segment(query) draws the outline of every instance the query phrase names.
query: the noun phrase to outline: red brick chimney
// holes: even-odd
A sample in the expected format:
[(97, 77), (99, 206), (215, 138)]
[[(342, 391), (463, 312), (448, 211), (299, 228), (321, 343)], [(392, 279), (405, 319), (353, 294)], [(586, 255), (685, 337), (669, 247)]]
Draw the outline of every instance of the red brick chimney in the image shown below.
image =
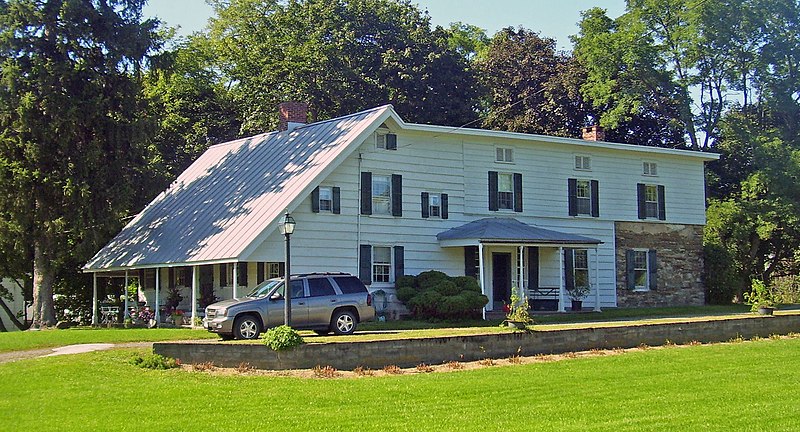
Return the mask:
[(605, 133), (602, 127), (598, 125), (594, 125), (592, 126), (582, 127), (582, 137), (584, 140), (595, 141), (605, 141)]
[(308, 104), (306, 103), (292, 101), (294, 102), (284, 102), (279, 104), (279, 124), (278, 131), (284, 131), (291, 130), (300, 125), (301, 124), (306, 124), (308, 116)]

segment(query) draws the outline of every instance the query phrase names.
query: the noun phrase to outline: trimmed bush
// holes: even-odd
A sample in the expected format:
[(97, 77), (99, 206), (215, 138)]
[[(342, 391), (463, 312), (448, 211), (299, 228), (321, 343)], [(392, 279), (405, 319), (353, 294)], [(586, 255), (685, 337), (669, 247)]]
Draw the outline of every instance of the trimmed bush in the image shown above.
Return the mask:
[(282, 325), (268, 329), (263, 336), (264, 344), (268, 346), (274, 351), (278, 351), (290, 349), (296, 347), (305, 343), (304, 339), (297, 333), (297, 331), (286, 325)]
[(414, 317), (421, 319), (464, 319), (480, 317), (480, 309), (488, 303), (488, 298), (480, 293), (480, 287), (475, 279), (468, 276), (450, 277), (439, 271), (428, 271), (415, 276), (404, 276), (397, 284), (397, 296), (400, 301), (404, 302)]
[(180, 363), (175, 359), (157, 354), (151, 354), (143, 356), (137, 354), (132, 356), (129, 363), (143, 368), (160, 370), (164, 370), (178, 367)]

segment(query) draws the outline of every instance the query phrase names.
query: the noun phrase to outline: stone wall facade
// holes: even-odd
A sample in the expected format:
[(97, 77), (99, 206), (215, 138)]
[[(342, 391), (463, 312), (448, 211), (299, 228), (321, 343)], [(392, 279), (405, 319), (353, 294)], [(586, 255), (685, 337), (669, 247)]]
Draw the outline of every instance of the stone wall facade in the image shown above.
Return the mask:
[[(619, 307), (651, 307), (703, 305), (705, 301), (705, 291), (702, 278), (704, 266), (702, 241), (703, 233), (703, 225), (687, 225), (641, 222), (615, 222), (617, 288), (617, 303)], [(626, 251), (630, 249), (642, 249), (655, 250), (657, 259), (657, 285), (655, 289), (643, 291), (630, 290), (627, 284)]]

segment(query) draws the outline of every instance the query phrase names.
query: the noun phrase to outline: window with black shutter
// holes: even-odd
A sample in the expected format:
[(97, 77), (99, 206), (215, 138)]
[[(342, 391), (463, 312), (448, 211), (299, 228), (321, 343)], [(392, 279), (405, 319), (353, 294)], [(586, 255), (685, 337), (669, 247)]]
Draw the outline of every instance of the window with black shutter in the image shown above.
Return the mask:
[(392, 198), (391, 205), (391, 209), (392, 215), (398, 217), (402, 216), (402, 175), (393, 174), (391, 177), (391, 194)]
[(464, 269), (465, 276), (469, 276), (478, 279), (479, 277), (479, 254), (477, 246), (464, 246), (464, 261), (465, 271)]

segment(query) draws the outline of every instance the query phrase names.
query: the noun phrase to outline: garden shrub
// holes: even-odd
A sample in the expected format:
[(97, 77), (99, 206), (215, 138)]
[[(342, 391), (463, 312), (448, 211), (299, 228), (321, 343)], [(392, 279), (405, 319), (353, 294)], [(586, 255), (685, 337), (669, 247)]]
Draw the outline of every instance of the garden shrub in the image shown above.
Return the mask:
[(710, 304), (730, 304), (734, 298), (740, 295), (743, 291), (743, 287), (734, 265), (733, 260), (728, 250), (717, 244), (704, 244), (704, 257), (705, 263), (704, 274), (704, 278), (706, 290), (706, 302)]
[(150, 354), (143, 356), (136, 354), (130, 359), (130, 363), (143, 368), (160, 370), (164, 370), (178, 367), (180, 363), (175, 359), (157, 354)]
[(431, 270), (415, 276), (403, 276), (402, 280), (398, 279), (397, 286), (397, 296), (400, 301), (404, 302), (414, 317), (422, 319), (457, 319), (476, 318), (480, 317), (480, 309), (488, 303), (488, 298), (480, 293), (480, 287), (475, 279), (467, 276), (451, 277), (441, 272)]
[(305, 343), (304, 339), (300, 336), (298, 332), (290, 327), (285, 325), (278, 326), (268, 329), (263, 336), (264, 344), (268, 346), (274, 351), (278, 351), (290, 349), (296, 347)]
[(800, 276), (792, 275), (773, 278), (770, 284), (770, 291), (777, 302), (783, 304), (795, 304), (800, 303)]

